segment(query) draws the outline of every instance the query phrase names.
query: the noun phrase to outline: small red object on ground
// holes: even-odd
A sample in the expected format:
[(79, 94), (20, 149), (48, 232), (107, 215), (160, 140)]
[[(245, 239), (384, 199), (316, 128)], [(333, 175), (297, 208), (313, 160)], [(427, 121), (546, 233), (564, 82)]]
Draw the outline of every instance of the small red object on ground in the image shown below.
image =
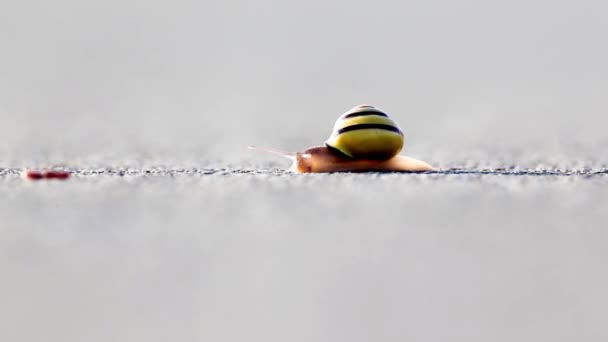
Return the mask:
[(22, 175), (25, 179), (34, 180), (39, 180), (44, 178), (43, 173), (39, 171), (35, 170), (27, 170), (27, 169), (23, 171)]
[(64, 180), (70, 177), (70, 172), (66, 171), (54, 170), (44, 170), (40, 171), (36, 170), (25, 169), (22, 174), (23, 178), (30, 180), (54, 179)]
[(69, 178), (70, 174), (69, 172), (65, 171), (47, 170), (43, 170), (42, 174), (45, 179), (59, 179), (63, 180)]

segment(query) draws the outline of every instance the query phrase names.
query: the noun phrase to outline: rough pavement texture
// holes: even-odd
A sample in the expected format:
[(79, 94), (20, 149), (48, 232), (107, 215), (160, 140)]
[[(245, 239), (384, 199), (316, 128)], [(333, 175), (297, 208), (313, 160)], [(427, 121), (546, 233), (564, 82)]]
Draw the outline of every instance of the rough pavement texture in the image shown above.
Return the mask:
[(23, 341), (47, 340), (78, 341), (164, 341), (168, 340), (241, 341), (247, 339), (274, 341), (402, 341), (406, 339), (421, 341), (600, 341), (608, 337), (604, 319), (608, 300), (608, 234), (606, 230), (608, 197), (606, 169), (451, 169), (421, 174), (364, 174), (294, 175), (277, 168), (105, 168), (73, 168), (74, 176), (66, 181), (31, 182), (19, 179), (19, 168), (0, 169), (1, 254), (3, 339)]

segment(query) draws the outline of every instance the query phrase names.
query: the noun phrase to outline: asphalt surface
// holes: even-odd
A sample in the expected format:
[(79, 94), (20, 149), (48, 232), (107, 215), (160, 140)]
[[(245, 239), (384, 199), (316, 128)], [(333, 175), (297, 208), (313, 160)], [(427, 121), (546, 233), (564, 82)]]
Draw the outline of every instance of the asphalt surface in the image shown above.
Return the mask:
[(22, 179), (18, 168), (0, 169), (1, 259), (2, 339), (20, 341), (134, 341), (240, 341), (245, 340), (290, 341), (446, 341), (602, 341), (608, 337), (605, 321), (608, 282), (607, 185), (607, 169), (479, 169), (455, 168), (420, 174), (323, 174), (295, 175), (271, 166), (266, 168), (66, 168), (74, 173), (68, 181), (30, 181)]

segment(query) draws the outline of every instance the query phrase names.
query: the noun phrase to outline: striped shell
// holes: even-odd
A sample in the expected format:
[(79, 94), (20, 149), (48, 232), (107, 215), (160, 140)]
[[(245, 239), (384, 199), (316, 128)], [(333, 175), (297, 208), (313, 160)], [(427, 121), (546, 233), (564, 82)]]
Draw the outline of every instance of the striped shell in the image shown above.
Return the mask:
[(354, 159), (374, 159), (383, 160), (392, 158), (400, 152), (403, 146), (404, 138), (402, 131), (394, 121), (385, 113), (376, 107), (368, 105), (360, 105), (353, 108), (339, 117), (334, 126), (332, 134), (325, 143), (330, 149), (336, 150), (340, 153)]

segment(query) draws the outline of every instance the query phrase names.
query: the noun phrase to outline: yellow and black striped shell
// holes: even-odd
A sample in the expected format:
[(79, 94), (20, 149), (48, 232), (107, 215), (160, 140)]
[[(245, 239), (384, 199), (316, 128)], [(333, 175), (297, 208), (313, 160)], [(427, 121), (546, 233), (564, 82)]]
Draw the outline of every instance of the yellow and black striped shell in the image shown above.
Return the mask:
[(329, 148), (354, 159), (376, 159), (380, 160), (389, 159), (396, 155), (401, 151), (404, 141), (404, 137), (402, 132), (398, 125), (383, 111), (373, 106), (367, 105), (360, 105), (353, 108), (339, 117), (334, 126), (332, 134), (325, 143)]

